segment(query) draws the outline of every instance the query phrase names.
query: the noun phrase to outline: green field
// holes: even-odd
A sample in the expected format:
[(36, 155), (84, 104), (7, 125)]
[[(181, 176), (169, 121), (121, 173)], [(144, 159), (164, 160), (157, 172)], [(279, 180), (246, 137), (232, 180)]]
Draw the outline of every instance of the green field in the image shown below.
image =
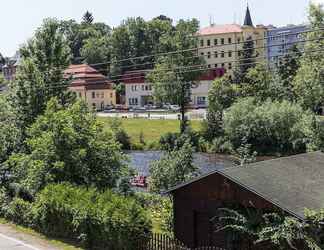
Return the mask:
[[(139, 138), (142, 131), (144, 137), (144, 141), (148, 143), (155, 142), (159, 141), (160, 137), (164, 134), (168, 132), (179, 132), (179, 120), (158, 120), (136, 119), (121, 119), (123, 128), (125, 129), (127, 133), (131, 138), (131, 143), (138, 143), (140, 142)], [(192, 129), (196, 131), (200, 130), (201, 122), (199, 121), (195, 120), (190, 122)], [(104, 122), (108, 127), (109, 123), (109, 120), (114, 118), (102, 118), (102, 117), (98, 119)]]

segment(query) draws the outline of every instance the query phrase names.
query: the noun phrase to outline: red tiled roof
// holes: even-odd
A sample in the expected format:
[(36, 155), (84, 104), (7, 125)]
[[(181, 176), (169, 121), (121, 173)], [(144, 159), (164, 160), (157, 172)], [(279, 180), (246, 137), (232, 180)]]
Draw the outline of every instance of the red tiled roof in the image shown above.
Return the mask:
[[(112, 82), (108, 80), (107, 79), (104, 75), (100, 73), (95, 69), (85, 64), (82, 64), (78, 65), (70, 65), (69, 68), (64, 71), (64, 74), (66, 78), (72, 77), (71, 87), (84, 86), (88, 89), (90, 88), (95, 89), (93, 88), (100, 89), (100, 88), (107, 89), (112, 88)], [(93, 87), (88, 87), (91, 85)]]
[(214, 25), (200, 29), (198, 32), (198, 35), (209, 35), (220, 34), (233, 33), (237, 33), (242, 32), (242, 29), (240, 25), (234, 24), (226, 24), (224, 25)]
[(129, 72), (125, 72), (122, 78), (122, 82), (125, 84), (138, 83), (144, 83), (145, 81), (145, 79), (146, 73), (142, 71), (127, 71)]
[(207, 80), (205, 81), (209, 80), (211, 81), (219, 77), (222, 77), (225, 73), (226, 72), (224, 68), (217, 68), (215, 69), (210, 69), (205, 73), (199, 77), (199, 78), (200, 81)]

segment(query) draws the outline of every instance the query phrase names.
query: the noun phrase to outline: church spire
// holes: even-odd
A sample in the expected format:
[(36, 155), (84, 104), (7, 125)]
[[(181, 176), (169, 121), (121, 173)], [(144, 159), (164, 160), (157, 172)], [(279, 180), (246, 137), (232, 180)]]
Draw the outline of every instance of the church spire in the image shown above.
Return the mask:
[(246, 13), (245, 17), (244, 24), (246, 26), (253, 26), (253, 24), (249, 8), (248, 3), (247, 6)]

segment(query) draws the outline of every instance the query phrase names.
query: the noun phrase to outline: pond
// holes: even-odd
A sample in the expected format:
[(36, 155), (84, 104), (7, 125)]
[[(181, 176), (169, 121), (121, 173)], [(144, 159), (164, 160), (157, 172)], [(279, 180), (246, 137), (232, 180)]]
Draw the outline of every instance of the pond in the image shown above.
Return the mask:
[[(160, 159), (163, 154), (163, 151), (129, 151), (126, 152), (130, 159), (130, 166), (136, 170), (137, 170), (138, 174), (145, 176), (149, 176), (149, 166), (152, 161)], [(202, 153), (194, 153), (194, 163), (200, 170), (201, 174), (205, 174), (210, 172), (228, 167), (232, 165), (231, 161), (225, 157), (220, 157), (219, 155)]]

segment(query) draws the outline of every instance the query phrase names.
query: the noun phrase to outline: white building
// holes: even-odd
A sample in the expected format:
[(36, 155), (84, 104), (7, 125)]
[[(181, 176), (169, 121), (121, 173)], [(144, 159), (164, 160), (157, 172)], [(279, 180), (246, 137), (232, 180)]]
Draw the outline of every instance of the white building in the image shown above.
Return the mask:
[[(123, 85), (125, 83), (126, 106), (130, 108), (134, 108), (143, 107), (150, 104), (155, 104), (153, 96), (154, 89), (152, 84), (145, 81), (145, 74), (142, 72), (129, 72), (124, 75)], [(191, 88), (191, 101), (190, 106), (195, 107), (199, 107), (203, 108), (208, 106), (208, 92), (214, 79), (223, 75), (224, 75), (225, 71), (224, 69), (215, 69), (211, 70), (202, 76), (201, 76), (197, 84)]]

